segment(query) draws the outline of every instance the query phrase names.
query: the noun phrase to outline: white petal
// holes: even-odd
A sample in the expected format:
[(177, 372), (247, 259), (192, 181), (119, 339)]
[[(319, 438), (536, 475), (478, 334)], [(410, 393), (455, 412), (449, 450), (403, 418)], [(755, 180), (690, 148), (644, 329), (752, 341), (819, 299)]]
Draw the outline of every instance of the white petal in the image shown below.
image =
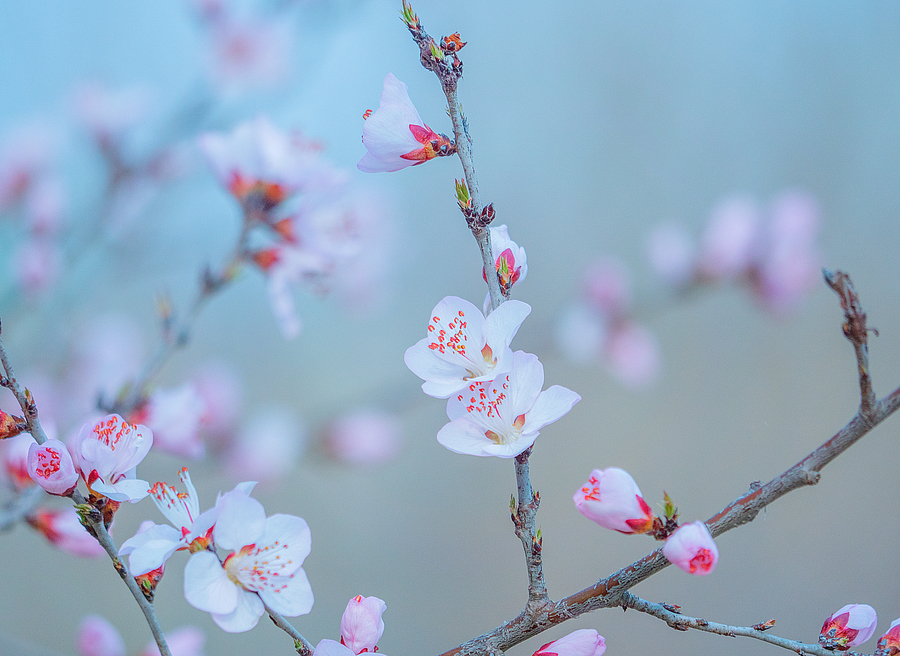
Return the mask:
[(132, 576), (138, 576), (158, 568), (177, 550), (185, 545), (181, 540), (181, 532), (171, 526), (155, 524), (146, 530), (142, 531), (124, 542), (118, 551), (120, 556), (129, 555), (129, 569)]
[(196, 608), (207, 612), (221, 614), (228, 614), (234, 611), (239, 603), (239, 589), (235, 583), (231, 581), (215, 555), (207, 551), (202, 551), (191, 556), (185, 569), (184, 576), (184, 592), (186, 600)]
[(526, 415), (526, 419), (522, 432), (537, 431), (547, 425), (556, 421), (569, 412), (575, 404), (581, 400), (580, 395), (562, 386), (555, 385), (540, 393), (531, 410)]
[(486, 456), (495, 455), (487, 451), (487, 447), (494, 444), (485, 435), (482, 429), (466, 418), (457, 418), (444, 426), (437, 435), (438, 442), (448, 449), (456, 453), (480, 456)]
[(216, 545), (229, 550), (236, 551), (246, 545), (255, 543), (262, 534), (265, 527), (265, 510), (260, 502), (250, 497), (241, 490), (235, 490), (221, 496), (216, 505), (219, 509), (219, 513), (214, 530), (214, 538)]
[(508, 347), (521, 325), (532, 309), (527, 303), (515, 300), (511, 300), (503, 303), (485, 319), (484, 333), (485, 341), (494, 349), (496, 357), (500, 346)]
[(352, 650), (339, 642), (328, 639), (322, 639), (315, 648), (313, 656), (355, 656)]
[(259, 540), (259, 545), (272, 545), (276, 540), (280, 542), (284, 550), (279, 553), (281, 558), (292, 560), (298, 568), (302, 565), (304, 559), (309, 555), (311, 548), (311, 533), (306, 521), (299, 517), (283, 514), (276, 514), (266, 519), (265, 528), (262, 536)]
[(293, 617), (309, 613), (314, 603), (314, 596), (305, 572), (302, 568), (295, 571), (288, 585), (276, 591), (267, 589), (259, 592), (259, 596), (272, 610), (289, 617)]
[(262, 600), (256, 594), (240, 589), (236, 608), (232, 612), (225, 614), (211, 613), (214, 622), (223, 630), (230, 633), (236, 633), (248, 631), (255, 627), (265, 610)]
[(115, 501), (136, 503), (145, 497), (149, 494), (149, 483), (143, 480), (126, 478), (121, 480), (117, 483), (110, 485), (105, 483), (101, 480), (96, 481), (90, 486), (94, 491)]

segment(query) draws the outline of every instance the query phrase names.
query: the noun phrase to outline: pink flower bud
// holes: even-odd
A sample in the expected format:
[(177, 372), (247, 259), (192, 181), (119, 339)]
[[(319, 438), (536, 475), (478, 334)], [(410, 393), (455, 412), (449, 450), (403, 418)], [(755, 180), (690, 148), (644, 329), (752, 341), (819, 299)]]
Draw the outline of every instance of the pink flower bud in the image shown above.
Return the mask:
[(596, 630), (588, 629), (583, 629), (575, 631), (560, 639), (544, 645), (535, 652), (533, 656), (601, 656), (606, 650), (605, 640)]
[(341, 643), (346, 646), (355, 654), (359, 654), (363, 652), (374, 652), (378, 641), (382, 637), (385, 627), (382, 616), (386, 608), (385, 602), (377, 597), (364, 597), (357, 595), (348, 603), (341, 620)]
[(631, 475), (619, 468), (611, 467), (604, 470), (593, 470), (589, 479), (573, 497), (576, 507), (581, 513), (601, 526), (627, 534), (647, 532), (652, 527), (653, 515), (650, 508), (641, 495), (640, 490)]
[(824, 621), (818, 641), (825, 648), (843, 651), (866, 642), (874, 633), (877, 622), (877, 616), (875, 611), (871, 606), (863, 604), (850, 604), (844, 606)]
[(69, 496), (77, 486), (78, 476), (73, 461), (65, 445), (60, 441), (53, 439), (49, 439), (43, 444), (32, 443), (29, 447), (27, 461), (28, 475), (46, 491), (51, 494), (63, 496)]
[(882, 635), (877, 644), (877, 648), (875, 652), (875, 656), (894, 656), (900, 653), (900, 617), (892, 622), (888, 631)]
[(668, 538), (662, 550), (664, 555), (670, 562), (684, 571), (696, 575), (705, 575), (710, 573), (714, 570), (718, 560), (718, 549), (705, 523), (700, 520), (680, 527)]

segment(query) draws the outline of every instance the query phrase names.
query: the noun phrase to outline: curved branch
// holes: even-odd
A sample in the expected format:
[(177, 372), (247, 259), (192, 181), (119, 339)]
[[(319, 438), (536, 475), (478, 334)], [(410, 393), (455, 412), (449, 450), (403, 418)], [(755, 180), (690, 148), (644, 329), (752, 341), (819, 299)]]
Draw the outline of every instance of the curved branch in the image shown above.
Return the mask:
[(294, 639), (296, 652), (301, 656), (312, 656), (314, 649), (311, 643), (302, 635), (298, 632), (296, 628), (292, 625), (280, 614), (272, 609), (263, 601), (264, 608), (274, 624)]

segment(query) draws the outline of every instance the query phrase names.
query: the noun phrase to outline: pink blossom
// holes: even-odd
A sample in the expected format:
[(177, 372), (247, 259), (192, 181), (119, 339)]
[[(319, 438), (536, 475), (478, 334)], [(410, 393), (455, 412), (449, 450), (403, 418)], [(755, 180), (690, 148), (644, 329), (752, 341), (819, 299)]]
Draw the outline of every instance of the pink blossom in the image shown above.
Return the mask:
[(634, 388), (646, 387), (654, 383), (659, 378), (662, 367), (662, 359), (658, 343), (654, 335), (645, 326), (629, 321), (618, 326), (608, 334), (605, 350), (608, 367), (612, 374), (626, 386)]
[(309, 248), (302, 248), (290, 245), (284, 245), (277, 249), (276, 262), (267, 270), (267, 291), (271, 309), (285, 338), (292, 339), (298, 336), (302, 327), (302, 323), (297, 313), (294, 298), (294, 288), (301, 284), (314, 285), (328, 275), (334, 267), (334, 259), (322, 252)]
[(61, 181), (54, 175), (44, 175), (32, 185), (25, 199), (25, 212), (29, 229), (34, 237), (50, 238), (56, 233), (63, 221), (66, 202), (66, 194)]
[(304, 450), (306, 442), (306, 433), (302, 423), (294, 412), (279, 406), (274, 406), (257, 411), (249, 418), (233, 443), (227, 456), (227, 467), (237, 477), (257, 480), (265, 483), (274, 481), (293, 471)]
[(491, 381), (499, 372), (507, 370), (512, 361), (512, 352), (509, 345), (531, 309), (528, 304), (514, 300), (503, 303), (486, 317), (473, 304), (459, 297), (447, 296), (432, 310), (428, 328), (428, 336), (405, 351), (404, 361), (413, 373), (425, 381), (421, 389), (431, 397), (446, 398), (473, 383)]
[(632, 293), (631, 284), (626, 267), (617, 259), (608, 257), (596, 260), (587, 269), (583, 277), (583, 285), (585, 296), (589, 303), (609, 321), (617, 318), (626, 312), (632, 302)]
[(719, 556), (717, 547), (705, 523), (700, 520), (680, 526), (673, 534), (669, 536), (662, 550), (663, 555), (673, 564), (684, 571), (696, 575), (704, 575), (709, 574), (715, 569)]
[[(525, 251), (509, 238), (507, 225), (501, 225), (496, 227), (489, 227), (491, 241), (492, 257), (495, 263), (496, 272), (502, 288), (507, 290), (527, 276), (527, 260)], [(486, 281), (486, 274), (483, 268), (483, 276)]]
[(725, 200), (714, 209), (704, 235), (700, 258), (700, 267), (704, 274), (718, 280), (734, 277), (746, 271), (756, 257), (760, 232), (760, 219), (758, 211), (753, 201), (744, 197), (733, 197)]
[[(194, 626), (184, 626), (167, 633), (164, 636), (172, 656), (203, 656), (204, 652), (205, 635), (202, 630)], [(150, 641), (139, 656), (160, 656), (159, 646), (154, 641)]]
[(83, 125), (99, 139), (104, 140), (119, 137), (127, 130), (140, 123), (147, 115), (151, 102), (152, 94), (148, 88), (137, 86), (115, 89), (96, 82), (82, 84), (76, 91), (74, 99), (74, 107), (76, 115)]
[(3, 477), (15, 490), (20, 491), (32, 485), (33, 481), (29, 473), (28, 457), (30, 446), (36, 443), (30, 433), (21, 433), (13, 437), (0, 440), (0, 473)]
[(116, 414), (110, 414), (95, 423), (86, 423), (72, 442), (72, 454), (76, 465), (91, 491), (119, 502), (126, 501), (134, 503), (147, 496), (149, 484), (145, 481), (134, 478), (134, 470), (147, 454), (153, 442), (152, 432), (146, 426), (130, 424)]
[(58, 245), (55, 240), (42, 236), (32, 237), (17, 244), (11, 260), (12, 269), (21, 290), (27, 295), (34, 295), (39, 294), (47, 290), (57, 278), (61, 267), (62, 255)]
[(247, 210), (262, 218), (296, 192), (305, 190), (332, 187), (343, 182), (344, 176), (321, 158), (319, 150), (301, 138), (299, 134), (288, 134), (275, 127), (267, 118), (260, 116), (254, 120), (239, 124), (230, 134), (206, 133), (199, 137), (198, 143), (221, 184), (229, 190)]
[(202, 399), (193, 384), (189, 382), (175, 389), (158, 389), (153, 392), (144, 410), (137, 419), (153, 431), (154, 444), (160, 451), (197, 460), (204, 455), (205, 448), (199, 431), (202, 417), (205, 411)]
[(215, 442), (222, 442), (230, 438), (240, 415), (243, 396), (243, 384), (234, 367), (224, 362), (208, 362), (192, 375), (192, 382), (201, 399), (202, 414), (200, 418), (203, 431)]
[(851, 647), (863, 644), (871, 638), (875, 631), (877, 623), (877, 614), (871, 606), (864, 604), (850, 604), (844, 606), (825, 620), (820, 632), (819, 641), (825, 648), (846, 651)]
[(227, 94), (238, 94), (256, 88), (273, 87), (284, 81), (288, 73), (287, 63), (291, 57), (291, 40), (286, 26), (256, 17), (251, 18), (224, 16), (218, 10), (211, 25), (212, 48), (210, 54), (210, 68), (213, 79)]
[(80, 656), (125, 656), (126, 650), (123, 638), (114, 626), (101, 616), (97, 615), (88, 615), (83, 619), (78, 628), (77, 647)]
[(184, 596), (190, 604), (203, 611), (210, 612), (215, 623), (226, 632), (244, 632), (253, 628), (265, 611), (264, 604), (281, 614), (292, 617), (308, 613), (313, 606), (313, 594), (305, 573), (301, 566), (311, 547), (310, 529), (302, 518), (289, 515), (274, 515), (267, 518), (261, 504), (241, 490), (237, 489), (222, 496), (217, 503), (218, 515), (213, 533), (215, 546), (228, 552), (222, 563), (215, 553), (203, 550), (192, 555), (184, 571)]
[(893, 656), (900, 653), (900, 617), (891, 623), (889, 630), (882, 635), (878, 641), (875, 656)]
[(640, 490), (631, 475), (618, 467), (611, 467), (604, 470), (594, 469), (587, 482), (575, 494), (573, 498), (577, 510), (600, 526), (628, 534), (635, 533), (644, 533), (652, 528), (653, 514), (649, 506), (643, 498)]
[(51, 544), (64, 551), (80, 557), (98, 557), (107, 555), (105, 551), (93, 536), (89, 534), (81, 523), (74, 508), (68, 508), (64, 510), (58, 510), (39, 509), (27, 518), (30, 525), (44, 535)]
[(0, 145), (0, 211), (5, 210), (22, 200), (35, 182), (47, 171), (57, 153), (59, 137), (55, 128), (41, 121), (35, 121), (18, 126), (3, 136)]
[(367, 118), (364, 124), (362, 141), (368, 151), (356, 166), (363, 172), (391, 172), (423, 163), (437, 156), (449, 154), (454, 147), (453, 142), (444, 135), (436, 133), (424, 123), (410, 100), (407, 86), (390, 73), (385, 77), (379, 108)]
[(533, 656), (602, 656), (606, 650), (605, 640), (596, 630), (590, 629), (577, 630), (558, 640), (545, 644), (536, 651)]
[(326, 443), (329, 454), (339, 461), (350, 464), (380, 464), (395, 458), (400, 450), (400, 442), (401, 428), (397, 418), (388, 412), (368, 409), (352, 411), (337, 418), (328, 429), (326, 435)]
[(448, 400), (447, 413), (450, 420), (438, 433), (437, 441), (453, 452), (480, 456), (515, 457), (533, 445), (541, 428), (557, 420), (569, 412), (582, 397), (569, 389), (556, 385), (541, 392), (544, 380), (543, 367), (535, 355), (518, 351), (513, 354), (510, 368), (492, 381), (471, 382), (466, 389)]
[(384, 601), (374, 596), (364, 597), (358, 595), (350, 600), (342, 616), (341, 623), (341, 644), (345, 645), (355, 654), (366, 652), (375, 652), (377, 643), (382, 637), (385, 627), (382, 616), (387, 608)]
[(653, 269), (666, 283), (676, 287), (680, 286), (688, 282), (695, 266), (696, 248), (692, 240), (684, 226), (674, 223), (666, 223), (655, 226), (652, 230), (647, 245), (648, 258)]
[(51, 494), (63, 496), (70, 496), (78, 483), (78, 475), (71, 457), (65, 445), (58, 440), (49, 439), (40, 445), (34, 442), (29, 446), (27, 462), (29, 476), (46, 491)]

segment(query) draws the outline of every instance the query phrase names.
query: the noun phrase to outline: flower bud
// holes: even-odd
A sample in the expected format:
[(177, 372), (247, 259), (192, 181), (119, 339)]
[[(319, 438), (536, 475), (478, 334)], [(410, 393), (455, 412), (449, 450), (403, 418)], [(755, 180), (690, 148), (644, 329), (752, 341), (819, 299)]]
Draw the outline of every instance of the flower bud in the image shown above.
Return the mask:
[(27, 461), (28, 475), (46, 491), (51, 494), (63, 496), (69, 496), (75, 488), (79, 477), (71, 457), (65, 445), (60, 441), (53, 439), (49, 439), (41, 445), (33, 442), (29, 447)]
[(900, 652), (900, 617), (892, 622), (888, 631), (882, 635), (877, 644), (877, 648), (875, 652), (874, 656), (897, 656)]
[(877, 622), (877, 616), (875, 611), (871, 606), (863, 604), (850, 604), (844, 606), (824, 621), (819, 638), (819, 643), (827, 649), (846, 651), (851, 647), (859, 645), (867, 641), (874, 633)]
[(696, 575), (705, 575), (710, 573), (714, 570), (718, 560), (718, 549), (705, 523), (700, 520), (680, 527), (668, 538), (662, 550), (663, 554), (670, 562), (686, 572)]
[(653, 515), (650, 508), (641, 495), (641, 491), (630, 474), (619, 468), (611, 467), (604, 470), (593, 470), (589, 479), (573, 497), (576, 507), (581, 513), (601, 526), (627, 534), (636, 533), (645, 533), (652, 527)]
[(364, 597), (357, 595), (348, 603), (341, 620), (341, 643), (347, 647), (355, 654), (366, 652), (374, 652), (378, 641), (382, 637), (385, 627), (382, 616), (386, 608), (385, 602), (377, 597)]
[(544, 645), (535, 652), (533, 656), (601, 656), (606, 650), (605, 640), (596, 630), (588, 629), (583, 629), (575, 631), (560, 639)]

